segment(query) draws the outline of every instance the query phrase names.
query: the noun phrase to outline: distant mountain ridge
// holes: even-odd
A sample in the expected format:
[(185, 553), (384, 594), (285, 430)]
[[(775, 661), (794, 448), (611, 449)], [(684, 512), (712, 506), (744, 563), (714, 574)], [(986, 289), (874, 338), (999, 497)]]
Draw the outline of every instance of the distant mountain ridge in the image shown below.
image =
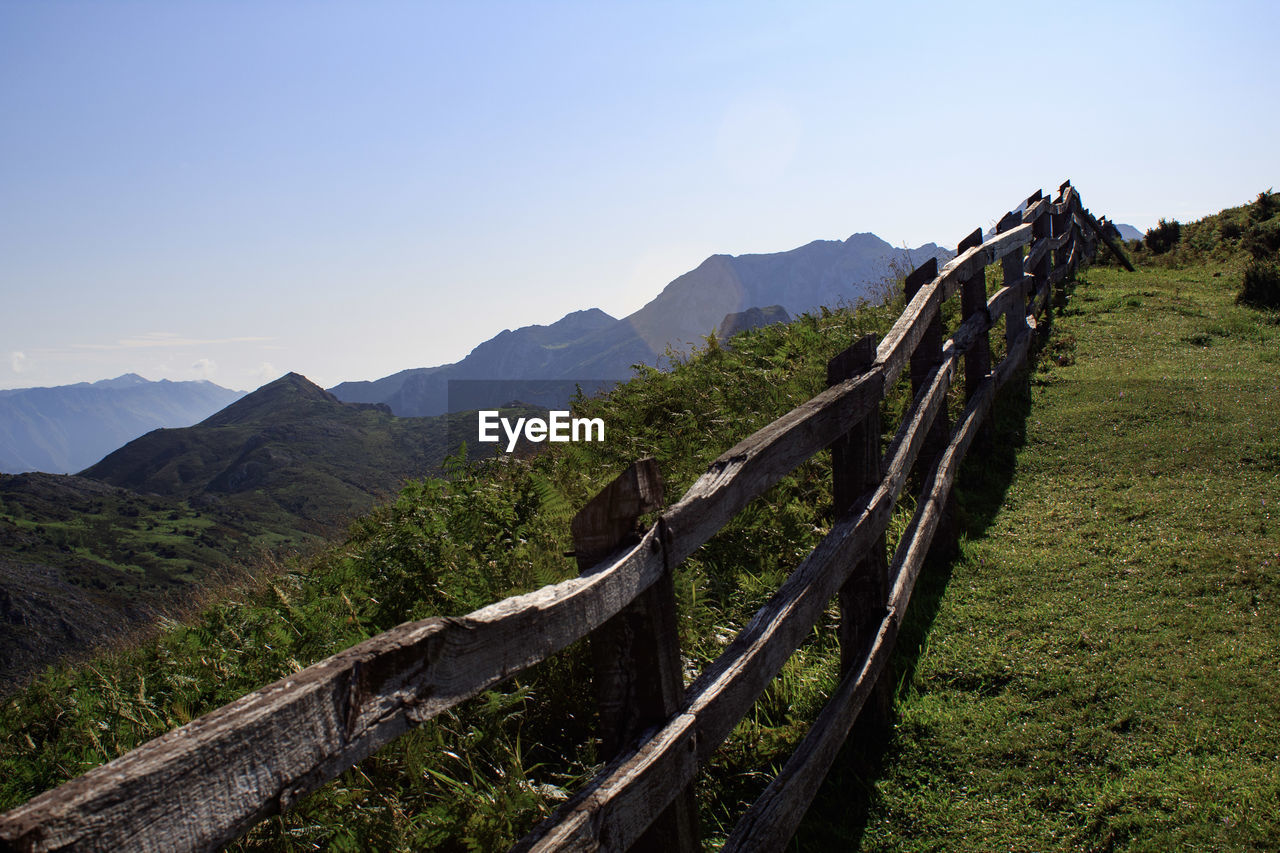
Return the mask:
[(1139, 240), (1143, 240), (1146, 234), (1134, 226), (1126, 224), (1117, 224), (1116, 227), (1122, 239), (1126, 241)]
[(369, 509), (377, 498), (393, 495), (404, 479), (432, 474), (445, 454), (446, 425), (436, 419), (407, 419), (393, 416), (385, 406), (345, 403), (299, 374), (291, 372), (245, 396), (192, 427), (157, 430), (133, 440), (82, 472), (81, 476), (140, 493), (216, 503), (235, 498), (236, 506), (264, 517), (286, 516), (288, 527), (315, 533)]
[(932, 243), (913, 249), (898, 249), (871, 233), (855, 233), (846, 240), (818, 240), (789, 251), (768, 254), (714, 255), (670, 283), (647, 305), (619, 321), (596, 308), (573, 312), (555, 323), (506, 330), (475, 347), (467, 357), (452, 364), (405, 370), (375, 381), (342, 383), (329, 389), (337, 398), (350, 402), (383, 403), (400, 416), (438, 415), (448, 411), (449, 380), (602, 380), (615, 383), (630, 376), (633, 364), (659, 365), (669, 348), (686, 353), (728, 316), (778, 305), (783, 311), (776, 317), (794, 316), (826, 306), (875, 299), (877, 287), (892, 275), (894, 262), (908, 269), (936, 256), (943, 263), (954, 254)]
[(157, 428), (190, 426), (242, 397), (244, 392), (227, 389), (207, 381), (150, 381), (131, 373), (111, 379), (63, 386), (0, 390), (0, 471), (13, 474), (26, 472), (69, 473), (83, 469), (125, 443)]
[[(239, 573), (252, 567), (263, 551), (277, 553), (312, 547), (399, 490), (406, 479), (438, 474), (452, 435), (462, 435), (461, 418), (400, 418), (380, 404), (345, 403), (299, 374), (290, 373), (244, 396), (191, 427), (154, 430), (124, 445), (77, 475), (0, 474), (0, 694), (23, 675), (69, 651), (82, 650), (186, 601), (191, 593), (229, 571)], [(470, 443), (471, 458), (493, 453), (492, 446)]]

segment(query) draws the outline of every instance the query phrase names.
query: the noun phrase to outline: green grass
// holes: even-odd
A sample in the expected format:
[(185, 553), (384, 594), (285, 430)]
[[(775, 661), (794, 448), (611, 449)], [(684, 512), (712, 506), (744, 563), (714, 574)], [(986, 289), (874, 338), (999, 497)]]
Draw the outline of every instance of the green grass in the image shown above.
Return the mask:
[[(1280, 376), (1275, 367), (1280, 338), (1277, 316), (1236, 306), (1238, 278), (1218, 266), (1127, 272), (1094, 268), (1057, 324), (1033, 382), (1025, 423), (1004, 424), (1006, 438), (1025, 430), (1024, 444), (986, 473), (970, 463), (959, 501), (967, 529), (958, 560), (927, 575), (923, 640), (899, 656), (898, 720), (874, 773), (833, 775), (794, 846), (799, 849), (931, 850), (1262, 850), (1280, 844), (1280, 515)], [(849, 795), (861, 790), (870, 801), (852, 822), (846, 818)]]
[[(726, 448), (823, 389), (826, 360), (867, 331), (887, 329), (900, 307), (822, 313), (734, 338), (731, 349), (718, 344), (664, 372), (648, 369), (604, 400), (579, 401), (581, 414), (606, 418), (608, 442), (554, 447), (552, 452), (496, 464), (451, 463), (450, 479), (411, 482), (397, 500), (352, 525), (347, 540), (309, 561), (263, 572), (272, 582), (228, 593), (187, 626), (174, 626), (150, 643), (105, 657), (90, 667), (54, 670), (0, 706), (0, 808), (8, 807), (232, 699), (408, 619), (461, 613), (574, 574), (567, 524), (574, 510), (637, 457), (656, 456), (672, 501)], [(582, 643), (518, 678), (401, 738), (282, 817), (264, 822), (241, 843), (250, 849), (312, 849), (312, 845), (385, 849), (490, 849), (513, 843), (598, 766), (590, 705), (581, 700), (591, 681)], [(682, 617), (680, 631), (690, 676), (711, 661), (822, 535), (830, 521), (830, 463), (822, 454), (780, 483), (678, 569), (675, 580)], [(837, 654), (833, 630), (816, 634), (724, 748), (700, 789), (711, 834), (762, 785), (761, 762), (782, 761), (830, 685)], [(898, 412), (906, 401), (899, 386), (885, 406)]]
[[(897, 723), (884, 750), (863, 754), (853, 745), (796, 837), (799, 849), (1266, 849), (1279, 837), (1280, 749), (1276, 567), (1280, 558), (1273, 512), (1280, 467), (1276, 317), (1234, 305), (1240, 271), (1222, 264), (1209, 268), (1089, 272), (1040, 355), (1027, 392), (1002, 396), (990, 453), (966, 467), (957, 501), (963, 536), (959, 558), (923, 574), (894, 660), (899, 682)], [(666, 373), (647, 369), (605, 399), (579, 402), (581, 414), (606, 418), (609, 439), (497, 464), (450, 463), (450, 479), (412, 482), (398, 498), (351, 526), (347, 539), (311, 560), (266, 568), (267, 582), (229, 591), (186, 626), (173, 625), (153, 641), (77, 668), (54, 669), (0, 706), (0, 808), (6, 808), (244, 693), (408, 619), (465, 611), (573, 574), (567, 519), (597, 490), (639, 456), (655, 456), (674, 501), (721, 451), (822, 389), (825, 360), (866, 332), (886, 330), (899, 306), (819, 313), (709, 347)], [(513, 843), (597, 769), (586, 648), (578, 644), (535, 669), (408, 734), (236, 844), (243, 849), (496, 849)], [(682, 646), (690, 675), (715, 657), (831, 525), (829, 459), (821, 453), (751, 505), (675, 572)], [(703, 772), (698, 786), (704, 841), (714, 849), (803, 735), (838, 676), (833, 607)], [(902, 381), (884, 404), (884, 429), (894, 429), (907, 400)], [(908, 496), (890, 524), (891, 547), (913, 508)], [(189, 525), (185, 518), (164, 526), (163, 536)]]

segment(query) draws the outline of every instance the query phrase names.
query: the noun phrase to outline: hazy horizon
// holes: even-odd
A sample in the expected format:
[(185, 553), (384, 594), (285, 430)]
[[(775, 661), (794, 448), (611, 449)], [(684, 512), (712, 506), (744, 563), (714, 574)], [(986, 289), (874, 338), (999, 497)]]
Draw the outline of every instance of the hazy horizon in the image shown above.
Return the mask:
[[(0, 4), (0, 281), (1, 389), (63, 385), (136, 373), (149, 379), (206, 379), (248, 391), (293, 370), (325, 387), (453, 361), (505, 328), (551, 323), (570, 311), (596, 307), (618, 318), (634, 311), (710, 254), (766, 253), (870, 231), (897, 246), (956, 242), (1032, 193), (1071, 179), (1093, 212), (1145, 229), (1161, 217), (1190, 219), (1248, 201), (1277, 182), (1277, 58), (1269, 43), (1280, 13), (1267, 4), (1099, 4), (1008, 11), (995, 3), (963, 7), (729, 4), (600, 6), (591, 4), (95, 4)], [(1058, 147), (1036, 135), (1060, 127)]]

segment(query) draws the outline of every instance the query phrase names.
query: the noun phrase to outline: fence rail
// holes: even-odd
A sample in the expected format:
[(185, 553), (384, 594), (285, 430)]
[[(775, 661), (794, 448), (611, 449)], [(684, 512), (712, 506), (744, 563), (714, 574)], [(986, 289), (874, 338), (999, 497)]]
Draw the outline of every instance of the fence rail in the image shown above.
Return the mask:
[[(933, 260), (908, 276), (909, 303), (882, 341), (864, 338), (827, 366), (830, 387), (728, 450), (642, 535), (635, 533), (636, 518), (661, 506), (661, 481), (650, 459), (633, 465), (582, 510), (572, 524), (581, 576), (461, 616), (406, 623), (213, 711), (0, 816), (0, 849), (51, 850), (70, 847), (192, 850), (215, 849), (325, 783), (407, 730), (585, 638), (592, 635), (606, 768), (514, 849), (531, 851), (648, 848), (696, 850), (696, 808), (690, 789), (699, 767), (723, 742), (838, 594), (841, 606), (842, 680), (799, 748), (733, 831), (726, 850), (774, 849), (787, 843), (865, 702), (885, 690), (883, 674), (917, 577), (930, 546), (951, 536), (946, 508), (952, 482), (999, 389), (1024, 365), (1039, 317), (1079, 264), (1093, 260), (1100, 240), (1131, 270), (1107, 227), (1086, 210), (1068, 181), (1053, 202), (1037, 193), (984, 240), (979, 229), (940, 271)], [(739, 512), (803, 461), (833, 447), (837, 521), (719, 658), (683, 689), (671, 572)], [(878, 411), (886, 391), (909, 367), (915, 398), (882, 457)], [(923, 484), (915, 513), (887, 567), (883, 543), (888, 520), (913, 468)], [(952, 429), (947, 427), (947, 398), (964, 357), (966, 405)], [(1007, 353), (992, 369), (988, 334), (999, 316), (1005, 317)], [(963, 321), (942, 341), (942, 305), (960, 292)], [(1004, 285), (986, 299), (985, 269), (1000, 261)]]

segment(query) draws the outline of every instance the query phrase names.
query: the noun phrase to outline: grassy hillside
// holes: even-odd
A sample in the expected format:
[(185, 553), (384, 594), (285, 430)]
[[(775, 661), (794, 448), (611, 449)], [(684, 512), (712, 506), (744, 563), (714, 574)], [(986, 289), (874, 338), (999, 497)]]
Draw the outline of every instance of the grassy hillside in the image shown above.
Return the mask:
[[(799, 849), (1258, 849), (1277, 838), (1277, 632), (1276, 533), (1268, 506), (1277, 492), (1280, 330), (1273, 315), (1234, 304), (1245, 262), (1236, 253), (1210, 267), (1091, 271), (1039, 357), (1030, 394), (1000, 400), (999, 452), (967, 470), (958, 503), (966, 535), (957, 562), (925, 572), (900, 643), (899, 720), (880, 759), (833, 777), (796, 840)], [(719, 452), (821, 389), (826, 359), (866, 331), (884, 331), (900, 306), (812, 315), (713, 345), (664, 374), (649, 369), (602, 401), (582, 401), (583, 413), (607, 420), (605, 444), (556, 446), (536, 457), (491, 463), (452, 462), (449, 479), (414, 482), (396, 500), (353, 525), (345, 543), (220, 601), (187, 626), (174, 626), (155, 642), (75, 670), (53, 671), (0, 707), (0, 808), (9, 807), (184, 721), (408, 618), (458, 613), (572, 574), (567, 519), (595, 491), (637, 457), (655, 455), (674, 500)], [(514, 841), (567, 796), (597, 766), (582, 644), (406, 736), (240, 842), (245, 849), (496, 849)], [(713, 658), (830, 525), (828, 459), (820, 454), (753, 504), (676, 572), (681, 639), (691, 673)], [(833, 685), (837, 664), (833, 611), (722, 748), (698, 785), (704, 836), (712, 848), (797, 742)], [(886, 401), (886, 425), (894, 424), (905, 401), (901, 386)], [(904, 523), (910, 500), (890, 527), (890, 547)]]
[[(875, 772), (861, 779), (848, 774), (832, 776), (794, 847), (809, 850), (1273, 850), (1280, 837), (1280, 545), (1280, 317), (1235, 304), (1245, 261), (1141, 269), (1137, 274), (1094, 268), (1077, 291), (1037, 374), (1021, 447), (983, 471), (971, 464), (960, 500), (967, 530), (958, 560), (928, 576), (922, 611), (930, 630), (899, 655), (898, 723)], [(869, 805), (848, 821), (850, 791), (869, 792)]]
[[(557, 446), (534, 458), (472, 464), (454, 460), (449, 479), (414, 482), (393, 502), (353, 525), (347, 542), (214, 606), (188, 627), (175, 626), (153, 643), (76, 670), (56, 670), (0, 708), (0, 807), (7, 807), (250, 690), (407, 619), (457, 613), (573, 574), (567, 523), (574, 509), (637, 457), (656, 455), (672, 498), (679, 495), (718, 453), (823, 388), (825, 361), (867, 330), (887, 328), (898, 308), (829, 312), (738, 336), (732, 349), (716, 345), (667, 374), (649, 369), (604, 400), (582, 402), (582, 412), (606, 419), (606, 443)], [(588, 679), (579, 645), (536, 671), (395, 743), (282, 818), (267, 822), (245, 842), (249, 846), (375, 844), (379, 847), (477, 844), (482, 850), (519, 836), (550, 810), (595, 762), (590, 713), (580, 699)], [(825, 457), (805, 466), (742, 514), (738, 521), (681, 568), (676, 580), (685, 621), (680, 629), (692, 672), (715, 656), (829, 525), (829, 473)], [(709, 828), (734, 807), (740, 770), (758, 765), (763, 735), (777, 752), (793, 741), (834, 673), (834, 635), (819, 638), (797, 658), (798, 688), (767, 697), (741, 737), (733, 740), (705, 792)]]
[(297, 374), (291, 374), (256, 391), (191, 428), (154, 430), (112, 453), (78, 476), (0, 475), (0, 691), (7, 692), (38, 667), (147, 628), (160, 614), (189, 612), (194, 603), (269, 554), (310, 553), (342, 533), (349, 521), (395, 495), (407, 478), (438, 472), (453, 430), (459, 434), (461, 417), (397, 418), (381, 407), (345, 404)]
[(0, 693), (8, 692), (29, 674), (67, 651), (82, 651), (140, 629), (162, 612), (182, 610), (194, 590), (222, 583), (228, 573), (242, 575), (242, 567), (269, 549), (303, 544), (238, 515), (183, 500), (136, 493), (82, 477), (31, 473), (0, 476), (0, 655)]

